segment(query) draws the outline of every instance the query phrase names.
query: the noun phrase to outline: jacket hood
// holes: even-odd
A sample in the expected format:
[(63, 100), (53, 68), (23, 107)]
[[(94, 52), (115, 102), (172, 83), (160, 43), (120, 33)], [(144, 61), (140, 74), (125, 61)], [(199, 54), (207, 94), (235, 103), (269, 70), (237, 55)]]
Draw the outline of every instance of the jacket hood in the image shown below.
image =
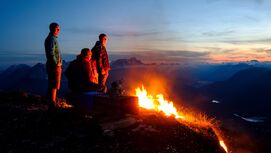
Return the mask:
[(100, 46), (101, 44), (101, 42), (100, 41), (96, 41), (95, 46)]
[(80, 60), (82, 59), (82, 56), (80, 54), (76, 56), (78, 57), (75, 59)]

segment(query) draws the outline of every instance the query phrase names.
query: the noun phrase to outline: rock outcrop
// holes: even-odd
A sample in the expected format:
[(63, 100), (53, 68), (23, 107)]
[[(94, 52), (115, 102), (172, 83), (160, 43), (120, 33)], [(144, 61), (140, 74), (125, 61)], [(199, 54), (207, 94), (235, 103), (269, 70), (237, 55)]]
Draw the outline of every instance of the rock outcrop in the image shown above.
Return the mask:
[(173, 118), (169, 118), (157, 113), (155, 114), (143, 110), (139, 110), (130, 114), (126, 113), (116, 113), (114, 116), (114, 112), (118, 107), (112, 107), (116, 102), (116, 98), (112, 100), (110, 97), (102, 98), (104, 102), (99, 109), (104, 109), (100, 112), (110, 112), (108, 113), (101, 113), (85, 112), (74, 109), (69, 109), (59, 110), (53, 113), (47, 112), (46, 99), (40, 96), (32, 96), (25, 93), (2, 93), (0, 96), (0, 147), (3, 152), (27, 152), (31, 153), (44, 152), (71, 152), (84, 153), (88, 152), (119, 153), (200, 153), (224, 153), (224, 151), (219, 145), (217, 138), (212, 129), (200, 129), (196, 132), (187, 126), (178, 122)]

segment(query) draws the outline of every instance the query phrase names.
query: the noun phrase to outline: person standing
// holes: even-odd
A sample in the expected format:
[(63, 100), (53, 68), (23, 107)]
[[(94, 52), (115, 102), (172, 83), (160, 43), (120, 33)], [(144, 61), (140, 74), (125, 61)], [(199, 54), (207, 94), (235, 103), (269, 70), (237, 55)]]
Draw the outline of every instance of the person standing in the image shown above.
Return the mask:
[(107, 80), (110, 68), (109, 60), (106, 47), (107, 42), (107, 38), (106, 34), (103, 33), (99, 35), (99, 42), (98, 40), (92, 49), (93, 57), (94, 60), (96, 60), (98, 75), (98, 80), (99, 84), (105, 86), (106, 84), (106, 80)]
[(59, 45), (57, 40), (60, 30), (60, 26), (56, 23), (52, 22), (49, 27), (50, 31), (44, 43), (45, 48), (45, 52), (47, 60), (46, 64), (46, 68), (48, 76), (48, 87), (49, 105), (49, 109), (53, 109), (53, 108), (57, 107), (57, 99), (56, 94), (57, 96), (57, 89), (58, 91), (60, 89), (60, 85), (62, 68), (62, 62), (60, 54), (60, 50)]

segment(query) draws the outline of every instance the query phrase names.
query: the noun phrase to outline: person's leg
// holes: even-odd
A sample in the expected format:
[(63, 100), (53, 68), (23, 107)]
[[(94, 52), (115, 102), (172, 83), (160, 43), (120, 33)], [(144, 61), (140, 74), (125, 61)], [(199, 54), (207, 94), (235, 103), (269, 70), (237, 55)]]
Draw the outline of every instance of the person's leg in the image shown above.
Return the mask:
[(98, 75), (100, 76), (99, 79), (99, 84), (105, 86), (106, 84), (106, 83), (108, 76), (108, 72), (107, 72), (104, 74)]
[(61, 66), (57, 66), (55, 72), (56, 85), (56, 89), (59, 90), (60, 88), (61, 78), (62, 70)]
[(55, 105), (56, 103), (56, 97), (57, 89), (53, 88), (52, 90), (51, 88), (51, 97), (50, 98), (52, 102), (54, 102)]
[(100, 72), (99, 74), (98, 77), (98, 84), (102, 84), (101, 81), (102, 83), (103, 76)]
[(48, 110), (53, 110), (55, 108), (56, 104), (56, 91), (58, 91), (54, 88), (49, 88), (48, 93)]
[(48, 103), (49, 108), (56, 107), (57, 107), (57, 91), (60, 87), (61, 75), (61, 67), (55, 67), (57, 68), (53, 68), (49, 71), (48, 72), (48, 93), (49, 105)]

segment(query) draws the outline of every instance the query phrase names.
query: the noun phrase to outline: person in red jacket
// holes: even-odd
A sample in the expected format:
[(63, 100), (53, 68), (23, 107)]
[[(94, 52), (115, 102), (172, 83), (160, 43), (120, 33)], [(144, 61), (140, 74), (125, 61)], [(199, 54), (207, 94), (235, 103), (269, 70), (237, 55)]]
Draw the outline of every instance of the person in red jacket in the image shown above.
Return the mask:
[(98, 74), (96, 68), (96, 61), (91, 59), (92, 57), (92, 53), (90, 49), (88, 48), (83, 48), (80, 55), (78, 55), (76, 60), (72, 61), (69, 65), (65, 73), (65, 74), (68, 79), (68, 83), (69, 87), (72, 91), (77, 93), (84, 92), (95, 91), (104, 92), (106, 91), (106, 87), (98, 84)]
[(108, 77), (110, 68), (110, 64), (109, 61), (106, 47), (107, 41), (108, 38), (107, 38), (106, 34), (103, 34), (103, 33), (99, 35), (99, 41), (97, 41), (95, 45), (92, 49), (93, 56), (96, 61), (97, 65), (97, 70), (99, 75), (98, 78), (99, 84), (104, 86), (106, 85), (106, 81)]

